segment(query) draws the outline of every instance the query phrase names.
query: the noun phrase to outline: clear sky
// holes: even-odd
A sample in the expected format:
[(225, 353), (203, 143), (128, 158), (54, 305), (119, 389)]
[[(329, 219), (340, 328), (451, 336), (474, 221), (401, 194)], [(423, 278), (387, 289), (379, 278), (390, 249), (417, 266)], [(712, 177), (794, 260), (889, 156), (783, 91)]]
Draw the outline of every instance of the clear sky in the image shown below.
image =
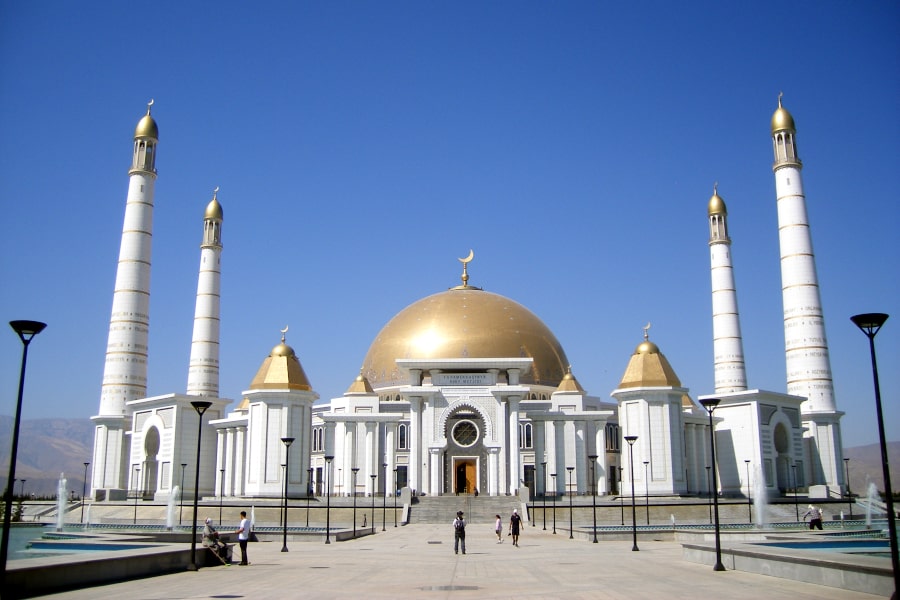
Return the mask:
[[(150, 98), (160, 130), (153, 236), (149, 395), (185, 392), (204, 210), (217, 185), (223, 209), (221, 396), (238, 400), (284, 328), (320, 397), (337, 397), (351, 384), (378, 330), (407, 304), (460, 283), (460, 258), (474, 248), (470, 284), (510, 297), (532, 310), (557, 334), (583, 387), (608, 400), (650, 320), (650, 333), (694, 397), (714, 391), (707, 207), (716, 180), (727, 205), (750, 388), (786, 391), (780, 272), (770, 121), (780, 90), (795, 119), (838, 403), (846, 446), (877, 442), (868, 341), (848, 319), (860, 311), (894, 314), (876, 340), (889, 440), (898, 440), (900, 369), (900, 210), (896, 201), (900, 183), (900, 5), (895, 2), (152, 2), (11, 2), (0, 4), (0, 317), (48, 322), (30, 348), (23, 418), (86, 417), (97, 413), (134, 132)], [(0, 342), (0, 414), (14, 413), (22, 344), (9, 329)]]

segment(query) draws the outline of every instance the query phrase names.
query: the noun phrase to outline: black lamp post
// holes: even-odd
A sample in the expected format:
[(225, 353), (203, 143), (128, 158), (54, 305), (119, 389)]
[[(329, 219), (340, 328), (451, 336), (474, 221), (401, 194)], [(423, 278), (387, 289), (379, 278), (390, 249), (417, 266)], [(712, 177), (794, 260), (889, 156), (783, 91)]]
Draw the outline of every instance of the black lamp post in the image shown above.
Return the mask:
[(326, 501), (327, 505), (326, 516), (326, 538), (325, 543), (330, 545), (330, 500), (332, 480), (331, 466), (334, 456), (325, 456), (326, 466), (326, 471), (325, 475), (326, 481)]
[(393, 501), (394, 505), (393, 509), (394, 517), (394, 527), (397, 528), (397, 486), (396, 486), (398, 479), (399, 468), (395, 467), (393, 470), (395, 475), (394, 479), (394, 483), (392, 487), (394, 488), (393, 493)]
[(212, 404), (210, 401), (191, 401), (192, 406), (198, 414), (198, 434), (196, 460), (195, 477), (194, 502), (193, 507), (193, 522), (191, 532), (191, 562), (186, 569), (192, 571), (197, 571), (198, 567), (196, 560), (196, 539), (199, 496), (199, 473), (201, 449), (203, 415)]
[(570, 519), (570, 534), (569, 539), (574, 539), (573, 534), (573, 505), (571, 485), (571, 478), (574, 468), (575, 467), (566, 467), (567, 471), (568, 479), (568, 483), (567, 490), (569, 494), (569, 499), (570, 509), (569, 513)]
[(546, 531), (546, 469), (547, 462), (544, 461), (540, 463), (542, 467), (542, 487), (543, 489), (542, 500), (543, 531)]
[(557, 473), (551, 473), (551, 477), (553, 481), (553, 528), (552, 532), (555, 536), (556, 532), (556, 513), (557, 491), (556, 481)]
[(185, 472), (187, 464), (185, 463), (181, 463), (182, 469), (182, 473), (180, 493), (179, 519), (179, 525), (183, 524), (182, 523), (183, 506), (184, 494), (184, 486)]
[(888, 516), (889, 534), (892, 566), (895, 585), (894, 599), (900, 589), (900, 557), (898, 557), (898, 546), (896, 522), (896, 515), (893, 502), (893, 488), (891, 482), (887, 448), (885, 436), (880, 389), (874, 341), (875, 337), (888, 318), (887, 314), (881, 313), (858, 314), (850, 318), (852, 322), (868, 337), (869, 343), (875, 393), (876, 409), (885, 493), (885, 500)]
[(289, 552), (286, 541), (288, 514), (288, 503), (287, 496), (288, 492), (289, 470), (289, 449), (294, 441), (294, 437), (284, 437), (280, 439), (285, 444), (285, 466), (284, 489), (284, 509), (283, 532), (283, 546), (280, 552)]
[(24, 491), (24, 487), (27, 480), (26, 479), (22, 479), (20, 480), (22, 485), (20, 487), (20, 496), (24, 498), (25, 496)]
[[(21, 413), (22, 406), (28, 347), (32, 339), (46, 327), (45, 323), (35, 321), (17, 320), (10, 322), (10, 325), (20, 338), (23, 344), (23, 348), (16, 410), (13, 429), (11, 451), (7, 483), (5, 490), (6, 498), (2, 530), (2, 540), (0, 546), (0, 585), (5, 579), (9, 540), (12, 502), (14, 494), (15, 474)], [(24, 494), (24, 479), (23, 481), (23, 496)]]
[(619, 475), (618, 486), (618, 490), (620, 501), (621, 525), (624, 526), (624, 497), (622, 488), (623, 472), (623, 467), (619, 466), (618, 469)]
[(624, 438), (629, 446), (629, 460), (631, 485), (632, 507), (632, 519), (633, 541), (633, 546), (632, 551), (640, 551), (637, 544), (636, 527), (636, 511), (635, 498), (633, 464), (633, 446), (638, 437), (639, 436), (625, 436)]
[(748, 523), (752, 524), (752, 497), (750, 475), (750, 471), (749, 469), (751, 460), (745, 458), (746, 472), (747, 470), (748, 504)]
[(387, 469), (387, 462), (382, 464), (383, 479), (382, 483), (383, 489), (383, 523), (382, 532), (386, 531), (386, 503), (387, 481), (386, 475)]
[(720, 402), (720, 399), (714, 398), (701, 399), (700, 402), (708, 412), (709, 418), (710, 439), (711, 449), (712, 483), (712, 487), (711, 491), (713, 496), (714, 512), (714, 527), (716, 554), (716, 562), (714, 566), (714, 571), (724, 571), (725, 568), (721, 561), (720, 528), (717, 495), (717, 482), (715, 450), (715, 438), (713, 418), (713, 412)]
[(356, 527), (356, 480), (359, 469), (359, 467), (351, 467), (352, 475), (352, 485), (353, 507), (353, 536), (354, 540), (357, 536)]
[(844, 458), (845, 468), (845, 474), (847, 497), (848, 499), (849, 517), (852, 521), (853, 517), (852, 507), (853, 508), (852, 492), (850, 488), (849, 466), (850, 458)]
[(137, 509), (139, 490), (140, 472), (140, 468), (136, 464), (135, 468), (134, 489), (134, 496), (135, 500), (134, 507), (134, 517), (133, 524), (137, 525), (136, 524)]
[(596, 455), (588, 455), (591, 462), (591, 486), (592, 502), (593, 524), (593, 543), (598, 543), (597, 533), (596, 512), (596, 488), (595, 467), (598, 456)]
[(798, 487), (799, 487), (797, 470), (797, 466), (795, 463), (791, 465), (791, 469), (793, 474), (794, 484), (793, 489), (794, 495), (795, 513), (796, 521), (799, 522), (800, 520), (799, 514), (798, 493)]
[(648, 526), (650, 524), (649, 513), (649, 492), (648, 469), (649, 461), (643, 461), (644, 468), (645, 474), (645, 496), (646, 518), (646, 522)]
[(313, 484), (312, 480), (313, 474), (313, 468), (311, 467), (307, 469), (308, 475), (307, 483), (306, 522), (306, 527), (309, 527), (310, 496), (313, 494)]
[(376, 480), (377, 474), (370, 474), (372, 484), (371, 499), (372, 503), (371, 508), (371, 518), (370, 522), (373, 532), (375, 532), (375, 498), (376, 494), (375, 492)]
[(83, 462), (85, 468), (84, 472), (83, 485), (83, 491), (81, 501), (81, 520), (82, 525), (84, 522), (84, 509), (86, 489), (87, 469), (90, 463), (88, 462)]
[(220, 492), (219, 513), (218, 522), (221, 527), (222, 521), (222, 513), (224, 492), (225, 482), (225, 468), (220, 469)]

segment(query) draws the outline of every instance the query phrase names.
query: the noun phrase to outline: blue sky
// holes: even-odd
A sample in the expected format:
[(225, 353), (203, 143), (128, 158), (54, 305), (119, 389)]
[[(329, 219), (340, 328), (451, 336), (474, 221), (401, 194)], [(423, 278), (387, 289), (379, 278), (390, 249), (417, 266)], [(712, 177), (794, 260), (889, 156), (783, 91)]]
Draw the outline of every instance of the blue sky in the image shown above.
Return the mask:
[[(370, 342), (392, 316), (416, 300), (459, 283), (459, 258), (474, 248), (470, 284), (513, 298), (535, 312), (558, 336), (580, 381), (591, 393), (608, 399), (649, 321), (652, 335), (694, 397), (713, 391), (711, 307), (706, 207), (716, 181), (727, 204), (750, 387), (785, 391), (777, 220), (769, 124), (780, 90), (795, 119), (837, 395), (846, 446), (877, 442), (871, 372), (866, 339), (848, 319), (853, 313), (878, 311), (893, 314), (877, 341), (886, 422), (899, 423), (900, 305), (897, 191), (900, 187), (900, 35), (900, 5), (894, 2), (452, 2), (218, 3), (16, 2), (0, 5), (0, 318), (35, 319), (50, 324), (30, 347), (24, 417), (89, 417), (97, 412), (134, 128), (152, 97), (160, 134), (154, 220), (149, 395), (185, 391), (203, 213), (216, 185), (224, 211), (221, 395), (238, 400), (284, 328), (315, 388), (324, 399), (342, 394), (356, 375)], [(10, 329), (0, 345), (0, 414), (14, 413), (21, 345)]]

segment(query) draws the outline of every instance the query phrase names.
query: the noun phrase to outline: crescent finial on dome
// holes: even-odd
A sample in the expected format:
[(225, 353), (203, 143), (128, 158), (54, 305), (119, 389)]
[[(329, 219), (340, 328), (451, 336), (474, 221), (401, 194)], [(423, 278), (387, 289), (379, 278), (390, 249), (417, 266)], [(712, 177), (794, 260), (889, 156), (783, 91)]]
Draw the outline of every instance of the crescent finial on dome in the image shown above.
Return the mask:
[(643, 327), (643, 332), (644, 339), (645, 341), (649, 340), (649, 329), (651, 328), (651, 324), (649, 321), (645, 327)]
[(779, 108), (782, 108), (782, 105), (783, 91), (780, 91), (778, 95), (778, 104)]
[(281, 343), (285, 343), (285, 335), (288, 331), (290, 327), (286, 325), (285, 328), (281, 329), (280, 331), (282, 335), (281, 338)]
[(461, 277), (462, 281), (462, 287), (468, 287), (467, 284), (469, 278), (467, 270), (468, 263), (472, 261), (474, 257), (474, 252), (471, 248), (468, 256), (464, 258), (457, 258), (463, 265), (463, 272)]
[(154, 99), (151, 98), (147, 105), (147, 114), (150, 115), (151, 113), (151, 108), (154, 103)]
[(220, 189), (219, 186), (216, 186), (214, 190), (214, 200), (217, 199), (217, 193), (219, 190)]

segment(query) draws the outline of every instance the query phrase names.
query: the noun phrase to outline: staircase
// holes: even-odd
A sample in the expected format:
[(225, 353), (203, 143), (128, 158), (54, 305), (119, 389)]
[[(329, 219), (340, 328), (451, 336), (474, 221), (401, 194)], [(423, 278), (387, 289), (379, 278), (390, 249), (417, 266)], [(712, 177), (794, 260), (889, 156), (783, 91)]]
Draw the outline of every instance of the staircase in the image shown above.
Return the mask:
[(514, 508), (518, 509), (521, 516), (526, 518), (518, 496), (480, 496), (462, 495), (457, 496), (453, 495), (437, 496), (421, 496), (414, 499), (410, 512), (410, 523), (423, 523), (436, 524), (445, 523), (449, 526), (455, 518), (457, 511), (463, 510), (466, 521), (470, 524), (481, 525), (488, 524), (493, 525), (495, 517), (498, 513), (506, 524)]

